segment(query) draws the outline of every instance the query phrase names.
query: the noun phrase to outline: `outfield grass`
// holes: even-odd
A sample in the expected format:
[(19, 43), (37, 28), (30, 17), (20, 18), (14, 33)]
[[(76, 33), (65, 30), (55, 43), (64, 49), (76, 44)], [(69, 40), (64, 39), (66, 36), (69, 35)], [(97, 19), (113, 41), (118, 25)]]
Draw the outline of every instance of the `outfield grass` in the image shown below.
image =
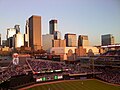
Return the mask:
[(82, 81), (73, 81), (61, 82), (52, 84), (48, 84), (39, 86), (37, 86), (26, 90), (120, 90), (120, 86), (114, 86), (106, 84), (97, 80), (84, 80)]

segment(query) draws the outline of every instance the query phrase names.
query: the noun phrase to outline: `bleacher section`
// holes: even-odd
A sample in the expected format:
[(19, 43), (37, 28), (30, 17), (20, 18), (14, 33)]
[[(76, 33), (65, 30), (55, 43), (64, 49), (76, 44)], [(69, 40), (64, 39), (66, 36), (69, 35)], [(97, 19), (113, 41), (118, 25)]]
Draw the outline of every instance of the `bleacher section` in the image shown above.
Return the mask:
[[(94, 64), (91, 64), (90, 60), (87, 60), (87, 62), (75, 61), (71, 63), (72, 62), (64, 62), (48, 60), (47, 59), (45, 60), (40, 59), (30, 58), (23, 57), (19, 59), (19, 63), (18, 65), (14, 65), (11, 60), (11, 62), (8, 67), (4, 71), (0, 72), (0, 86), (5, 86), (6, 82), (7, 83), (9, 88), (7, 88), (7, 89), (22, 85), (29, 83), (43, 82), (50, 81), (66, 79), (83, 79), (96, 77), (97, 78), (103, 80), (107, 82), (116, 84), (120, 84), (120, 75), (119, 77), (120, 71), (120, 50), (116, 50), (118, 51), (109, 51), (96, 58), (95, 57)], [(19, 77), (19, 82), (17, 82), (17, 80)], [(86, 65), (81, 65), (84, 63)], [(15, 84), (12, 84), (13, 83)]]
[(106, 52), (101, 55), (102, 56), (120, 56), (120, 50), (110, 50)]
[(95, 60), (95, 65), (99, 65), (110, 66), (120, 66), (120, 50), (111, 50), (109, 51), (108, 51), (100, 56)]
[(26, 62), (22, 63), (22, 61), (25, 61), (25, 57), (23, 60), (20, 60), (19, 65), (14, 65), (12, 62), (11, 60), (11, 62), (7, 68), (7, 69), (2, 72), (1, 71), (0, 78), (0, 83), (1, 83), (8, 80), (9, 79), (14, 76), (20, 76), (18, 75), (28, 74), (28, 71), (30, 71), (30, 69), (27, 63)]
[(96, 71), (102, 72), (103, 73), (96, 76), (96, 77), (107, 82), (115, 84), (120, 84), (120, 75), (119, 77), (120, 73), (120, 50), (112, 50), (108, 51), (100, 56), (95, 60), (94, 61), (94, 67)]
[(110, 83), (116, 84), (120, 84), (120, 75), (119, 77), (120, 73), (120, 68), (106, 67), (96, 67), (95, 71), (96, 69), (96, 71), (100, 71), (103, 73), (101, 74), (96, 75), (97, 78)]

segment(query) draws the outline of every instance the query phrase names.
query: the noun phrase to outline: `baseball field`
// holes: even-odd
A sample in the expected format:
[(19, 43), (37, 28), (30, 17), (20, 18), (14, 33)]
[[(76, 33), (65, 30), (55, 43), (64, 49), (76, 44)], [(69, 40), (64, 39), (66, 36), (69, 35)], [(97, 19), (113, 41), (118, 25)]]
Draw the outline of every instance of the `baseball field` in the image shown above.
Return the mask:
[(103, 81), (95, 80), (75, 80), (69, 81), (70, 80), (66, 81), (61, 81), (46, 83), (42, 84), (38, 84), (28, 87), (27, 86), (27, 90), (120, 90), (120, 86), (112, 85), (111, 85), (107, 83), (101, 82)]

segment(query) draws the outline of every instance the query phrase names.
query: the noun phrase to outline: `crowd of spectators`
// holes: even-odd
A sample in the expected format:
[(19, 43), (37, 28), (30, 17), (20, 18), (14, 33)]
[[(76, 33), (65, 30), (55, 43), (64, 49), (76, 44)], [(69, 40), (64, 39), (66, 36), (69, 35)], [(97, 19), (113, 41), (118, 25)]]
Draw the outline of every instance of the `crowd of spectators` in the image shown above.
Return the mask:
[(92, 71), (93, 70), (89, 67), (80, 67), (82, 66), (78, 63), (76, 64), (66, 64), (66, 65), (69, 69), (69, 74), (74, 74), (87, 73), (91, 73)]
[(120, 60), (120, 50), (110, 50), (106, 52), (99, 56), (96, 60), (109, 61)]
[(115, 84), (120, 84), (120, 69), (118, 68), (106, 68), (108, 67), (100, 68), (101, 67), (95, 69), (95, 70), (103, 73), (95, 76), (99, 77), (98, 78), (107, 82)]
[[(120, 67), (119, 69), (120, 61), (120, 50), (110, 50), (106, 52), (97, 58), (94, 62), (95, 65), (98, 66), (102, 66), (100, 67), (95, 67), (95, 71), (98, 72), (102, 72), (102, 74), (97, 75), (97, 78), (101, 79), (107, 82), (115, 84), (120, 84), (120, 75), (119, 77), (120, 73)], [(107, 67), (105, 66), (109, 66), (112, 68)], [(114, 68), (115, 67), (117, 68)]]
[(9, 66), (8, 65), (7, 69), (2, 72), (0, 72), (0, 83), (5, 81), (14, 76), (25, 74), (29, 73), (26, 71), (30, 70), (30, 69), (27, 64), (27, 63), (20, 65), (21, 64), (16, 65), (12, 64), (12, 61)]
[(47, 71), (50, 70), (48, 71), (53, 70), (63, 70), (61, 69), (65, 68), (65, 63), (63, 62), (52, 61), (46, 60), (37, 60), (33, 59), (35, 60), (27, 60), (29, 64), (33, 71), (34, 72), (38, 72)]
[[(34, 75), (32, 76), (36, 79), (39, 79), (45, 77), (47, 80), (51, 79), (49, 80), (54, 80), (54, 76), (56, 75), (57, 76), (62, 76), (66, 74), (68, 75), (69, 74), (79, 74), (83, 73), (87, 74), (88, 73), (92, 73), (93, 71), (89, 66), (85, 67), (81, 67), (81, 64), (79, 63), (73, 63), (69, 64), (71, 63), (68, 64), (64, 62), (53, 61), (47, 60), (36, 59), (30, 60), (29, 59), (27, 60), (28, 64), (32, 70)], [(58, 70), (57, 72), (55, 71)], [(53, 72), (50, 72), (51, 71)]]
[(119, 56), (120, 54), (120, 50), (110, 50), (108, 51), (101, 55), (104, 56)]
[(111, 66), (120, 66), (120, 50), (112, 50), (108, 51), (102, 55), (98, 57), (94, 60), (94, 64), (97, 65)]
[[(15, 65), (12, 63), (9, 65), (7, 69), (2, 72), (0, 72), (0, 83), (7, 80), (13, 76), (21, 75), (23, 74), (27, 74), (28, 72), (26, 71), (30, 70), (34, 72), (40, 72), (38, 76), (38, 74), (35, 75), (33, 72), (34, 75), (32, 76), (37, 79), (38, 78), (46, 77), (48, 79), (54, 79), (54, 76), (63, 76), (65, 74), (76, 74), (87, 73), (85, 74), (89, 73), (93, 73), (93, 67), (92, 69), (90, 66), (84, 67), (82, 67), (80, 63), (67, 64), (64, 62), (52, 61), (48, 60), (32, 59), (27, 59), (24, 61), (26, 62), (21, 64)], [(94, 69), (95, 69), (94, 71), (97, 72), (101, 72), (103, 73), (96, 76), (101, 79), (110, 83), (120, 84), (120, 70), (117, 69), (119, 68), (101, 68), (95, 67)], [(41, 73), (42, 71), (46, 71), (45, 73)], [(48, 72), (47, 74), (47, 71), (52, 71), (54, 72)], [(57, 72), (54, 71), (58, 70)]]
[(79, 63), (69, 64), (65, 64), (65, 62), (50, 61), (48, 60), (27, 60), (29, 64), (30, 67), (32, 68), (33, 72), (37, 72), (42, 73), (42, 71), (46, 71), (46, 72), (51, 70), (55, 71), (56, 70), (60, 70), (65, 72), (63, 73), (69, 74), (73, 74), (88, 73), (92, 73), (93, 72), (91, 68), (89, 67), (81, 67), (81, 64)]

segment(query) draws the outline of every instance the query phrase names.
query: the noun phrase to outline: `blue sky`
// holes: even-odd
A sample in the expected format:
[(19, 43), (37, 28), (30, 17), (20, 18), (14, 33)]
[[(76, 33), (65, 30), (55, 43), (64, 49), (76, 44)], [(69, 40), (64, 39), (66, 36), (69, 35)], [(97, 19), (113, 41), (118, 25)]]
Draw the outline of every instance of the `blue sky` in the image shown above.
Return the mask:
[(24, 33), (25, 31), (25, 21), (32, 15), (40, 15), (42, 18), (42, 33), (45, 34), (49, 33), (49, 29), (48, 22), (52, 19), (57, 19), (58, 21), (58, 30), (62, 33), (62, 37), (63, 37), (65, 33), (74, 33), (78, 35), (81, 34), (88, 35), (89, 39), (91, 45), (100, 45), (101, 39), (101, 35), (106, 34), (113, 34), (115, 37), (115, 41), (116, 43), (120, 43), (120, 0), (0, 0), (0, 32), (2, 35), (2, 39), (4, 39), (6, 38), (5, 34), (6, 35), (7, 28), (11, 28), (14, 27), (15, 24), (19, 24), (21, 29), (21, 32)]

